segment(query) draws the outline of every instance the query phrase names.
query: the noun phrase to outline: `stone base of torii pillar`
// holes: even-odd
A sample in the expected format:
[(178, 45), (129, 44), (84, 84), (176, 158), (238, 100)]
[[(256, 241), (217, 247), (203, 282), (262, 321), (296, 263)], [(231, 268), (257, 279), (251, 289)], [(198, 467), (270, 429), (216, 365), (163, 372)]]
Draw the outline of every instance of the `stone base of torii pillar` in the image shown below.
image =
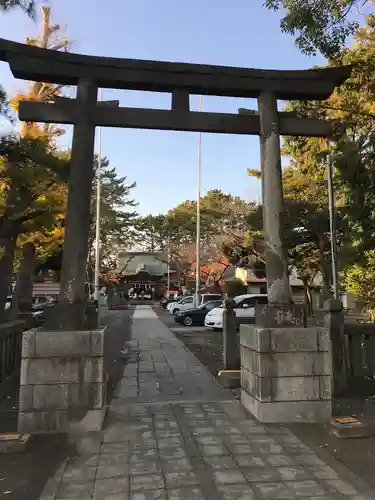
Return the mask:
[(240, 337), (241, 351), (241, 400), (246, 409), (260, 421), (270, 423), (315, 422), (329, 422), (332, 411), (332, 363), (330, 338), (328, 329), (320, 327), (303, 328), (303, 309), (292, 303), (286, 252), (283, 234), (283, 225), (284, 211), (278, 115), (276, 97), (270, 93), (262, 93), (258, 99), (261, 131), (260, 135), (263, 209), (263, 223), (265, 246), (265, 258), (268, 293), (268, 306), (257, 306), (255, 325), (241, 325)]

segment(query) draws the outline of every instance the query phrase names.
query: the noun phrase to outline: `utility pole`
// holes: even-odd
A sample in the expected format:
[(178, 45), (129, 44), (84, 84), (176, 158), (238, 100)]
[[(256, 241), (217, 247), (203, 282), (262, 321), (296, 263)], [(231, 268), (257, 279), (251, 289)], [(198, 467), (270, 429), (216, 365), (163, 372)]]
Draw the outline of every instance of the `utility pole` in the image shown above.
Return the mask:
[[(201, 189), (201, 151), (202, 133), (200, 132), (198, 136), (198, 157), (197, 180), (197, 189), (196, 212), (196, 276), (195, 299), (195, 304), (197, 308), (200, 301), (200, 241), (201, 237), (200, 218), (200, 211)], [(202, 112), (203, 108), (203, 98), (204, 97), (200, 96), (200, 107), (199, 111)]]

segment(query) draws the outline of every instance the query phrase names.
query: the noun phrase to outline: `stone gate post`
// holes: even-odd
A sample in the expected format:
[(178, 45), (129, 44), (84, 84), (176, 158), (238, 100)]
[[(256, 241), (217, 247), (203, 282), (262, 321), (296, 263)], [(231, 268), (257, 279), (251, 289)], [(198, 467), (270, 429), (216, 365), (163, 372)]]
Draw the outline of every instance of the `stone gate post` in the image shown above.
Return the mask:
[(261, 171), (262, 177), (263, 223), (265, 246), (265, 261), (269, 303), (277, 305), (290, 307), (292, 302), (283, 231), (284, 205), (283, 196), (280, 145), (279, 121), (276, 96), (268, 92), (262, 92), (258, 99), (258, 103), (260, 118)]
[(77, 91), (77, 118), (74, 125), (68, 191), (68, 197), (61, 277), (59, 304), (60, 311), (58, 329), (66, 330), (73, 329), (78, 330), (84, 328), (86, 293), (85, 289), (86, 273), (86, 265), (90, 224), (95, 134), (95, 125), (93, 117), (94, 110), (97, 103), (97, 92), (98, 88), (96, 83), (87, 79), (81, 79), (78, 84)]
[(225, 370), (240, 370), (240, 355), (239, 336), (237, 332), (237, 325), (233, 299), (227, 299), (225, 302), (225, 307), (223, 317), (223, 364)]

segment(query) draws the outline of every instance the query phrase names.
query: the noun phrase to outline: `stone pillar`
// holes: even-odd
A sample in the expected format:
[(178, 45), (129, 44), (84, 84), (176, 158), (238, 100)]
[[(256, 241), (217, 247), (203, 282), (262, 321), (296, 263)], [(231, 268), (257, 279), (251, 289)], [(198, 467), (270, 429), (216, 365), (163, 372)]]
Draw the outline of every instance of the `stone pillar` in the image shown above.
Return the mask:
[(79, 330), (84, 327), (86, 290), (85, 292), (86, 268), (90, 222), (91, 198), (93, 173), (95, 126), (92, 115), (97, 103), (97, 85), (92, 81), (83, 78), (78, 83), (76, 104), (77, 108), (77, 120), (74, 126), (68, 190), (67, 214), (65, 224), (65, 232), (61, 280), (58, 329), (69, 330)]
[(237, 330), (236, 316), (233, 308), (234, 304), (232, 299), (226, 299), (223, 317), (223, 362), (225, 370), (239, 370), (241, 361), (240, 358), (240, 351), (239, 340)]
[(340, 300), (330, 299), (324, 304), (325, 312), (324, 325), (329, 331), (332, 348), (332, 354), (333, 394), (337, 396), (346, 388), (347, 382), (347, 372), (345, 352), (344, 321), (344, 316), (343, 305)]
[(329, 422), (332, 412), (332, 374), (331, 349), (328, 329), (321, 327), (305, 328), (291, 327), (263, 328), (251, 325), (241, 325), (241, 400), (246, 409), (256, 417), (259, 421), (267, 423), (285, 423), (302, 422), (308, 423)]
[(30, 330), (23, 333), (19, 401), (18, 431), (29, 433), (64, 433), (72, 431), (100, 431), (104, 420), (106, 404), (105, 398), (106, 392), (106, 383), (104, 369), (104, 330), (84, 331), (56, 331)]
[(283, 223), (284, 211), (280, 146), (279, 122), (276, 97), (273, 93), (262, 92), (258, 99), (258, 104), (260, 119), (261, 169), (262, 175), (263, 221), (265, 244), (265, 257), (269, 304), (291, 307), (292, 301), (287, 264), (286, 252), (283, 235)]

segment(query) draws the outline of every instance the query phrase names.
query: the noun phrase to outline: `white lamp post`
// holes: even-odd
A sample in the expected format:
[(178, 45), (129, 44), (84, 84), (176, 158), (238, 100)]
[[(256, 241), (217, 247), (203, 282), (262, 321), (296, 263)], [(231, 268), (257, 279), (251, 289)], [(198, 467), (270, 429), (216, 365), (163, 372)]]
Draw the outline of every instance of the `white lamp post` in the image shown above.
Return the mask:
[(332, 271), (333, 293), (336, 300), (340, 300), (339, 291), (338, 264), (337, 243), (336, 217), (335, 202), (334, 190), (333, 183), (333, 169), (332, 158), (329, 153), (327, 161), (328, 192), (329, 206), (329, 216), (331, 239), (331, 249)]
[[(98, 134), (98, 153), (97, 158), (98, 162), (96, 194), (96, 225), (95, 248), (95, 276), (94, 280), (95, 286), (95, 298), (98, 302), (99, 307), (100, 292), (99, 294), (100, 258), (100, 215), (101, 193), (101, 168), (102, 146), (102, 127), (99, 127)], [(102, 102), (103, 94), (101, 88), (99, 91), (99, 101)], [(98, 310), (100, 309), (98, 306)]]
[[(202, 134), (200, 131), (198, 138), (198, 157), (197, 180), (197, 189), (196, 212), (196, 276), (195, 299), (195, 304), (197, 308), (200, 302), (200, 241), (201, 237), (200, 218), (200, 210), (201, 188), (201, 150)], [(202, 112), (203, 108), (203, 98), (204, 97), (200, 96), (200, 107), (199, 111)]]

